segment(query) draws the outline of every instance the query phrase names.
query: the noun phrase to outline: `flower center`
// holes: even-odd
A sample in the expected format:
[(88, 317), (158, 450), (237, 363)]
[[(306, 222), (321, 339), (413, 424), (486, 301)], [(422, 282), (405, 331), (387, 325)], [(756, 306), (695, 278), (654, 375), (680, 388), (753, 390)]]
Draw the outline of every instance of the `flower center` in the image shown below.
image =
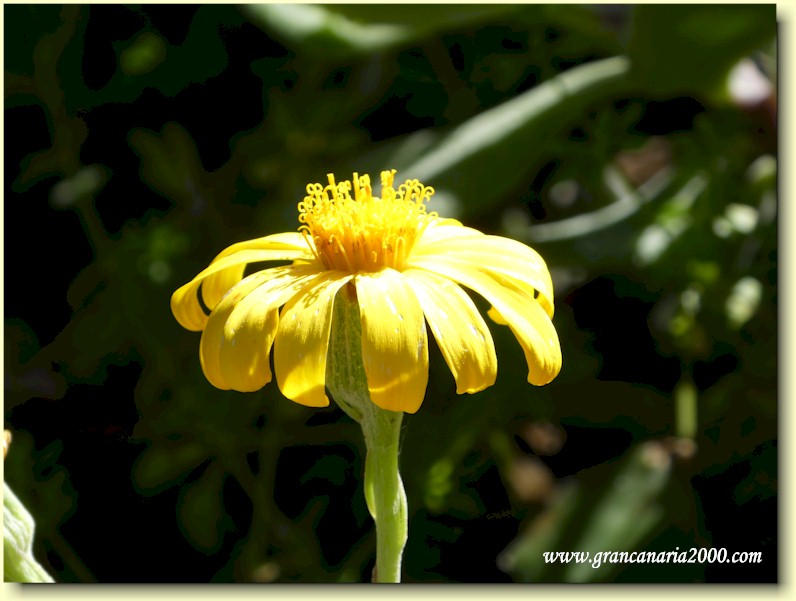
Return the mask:
[(385, 267), (401, 270), (415, 242), (431, 220), (436, 217), (436, 213), (427, 213), (425, 203), (435, 191), (415, 180), (408, 180), (396, 190), (392, 187), (395, 170), (381, 172), (382, 198), (373, 196), (368, 175), (353, 174), (353, 199), (351, 195), (352, 183), (348, 180), (336, 184), (332, 174), (328, 175), (329, 185), (311, 184), (307, 185), (307, 196), (298, 205), (300, 226), (299, 231), (314, 242), (314, 251), (327, 269), (351, 272), (373, 272)]

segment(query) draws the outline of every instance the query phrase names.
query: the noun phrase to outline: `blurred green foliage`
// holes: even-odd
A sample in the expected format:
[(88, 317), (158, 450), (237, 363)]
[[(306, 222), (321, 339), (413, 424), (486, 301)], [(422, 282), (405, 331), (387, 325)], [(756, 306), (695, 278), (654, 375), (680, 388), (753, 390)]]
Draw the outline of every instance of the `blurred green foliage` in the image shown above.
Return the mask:
[[(554, 384), (538, 389), (526, 384), (523, 354), (506, 328), (493, 327), (500, 367), (497, 385), (481, 393), (459, 397), (439, 353), (431, 353), (431, 378), (424, 407), (406, 423), (401, 466), (410, 505), (410, 532), (404, 565), (405, 581), (679, 582), (776, 580), (777, 400), (777, 182), (775, 10), (774, 5), (464, 5), (272, 5), (229, 6), (9, 5), (5, 7), (6, 188), (5, 421), (16, 437), (6, 464), (6, 479), (37, 520), (36, 556), (58, 581), (210, 581), (343, 582), (369, 580), (375, 542), (362, 491), (363, 447), (358, 427), (336, 408), (313, 411), (285, 400), (273, 383), (254, 395), (215, 390), (198, 367), (198, 336), (180, 329), (169, 312), (169, 295), (230, 243), (297, 227), (295, 206), (309, 182), (392, 167), (437, 189), (431, 208), (492, 233), (514, 237), (536, 247), (551, 267), (557, 296), (555, 323), (563, 345), (564, 369)], [(677, 546), (764, 552), (764, 565), (565, 565), (544, 563), (543, 551), (672, 550)], [(54, 252), (46, 269), (29, 251), (32, 240)], [(732, 93), (734, 76), (742, 89), (762, 90), (753, 102)]]

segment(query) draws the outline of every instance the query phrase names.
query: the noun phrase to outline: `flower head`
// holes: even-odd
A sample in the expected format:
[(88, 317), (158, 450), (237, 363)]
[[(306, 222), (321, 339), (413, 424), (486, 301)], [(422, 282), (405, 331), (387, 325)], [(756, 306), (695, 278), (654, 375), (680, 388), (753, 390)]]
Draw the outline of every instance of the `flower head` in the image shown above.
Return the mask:
[[(278, 387), (286, 397), (308, 406), (326, 406), (329, 402), (324, 390), (334, 299), (343, 292), (358, 303), (362, 328), (361, 350), (371, 401), (385, 409), (414, 413), (422, 403), (428, 379), (427, 323), (456, 382), (458, 393), (475, 393), (495, 383), (497, 367), (494, 344), (486, 323), (463, 286), (484, 298), (492, 307), (488, 313), (497, 324), (508, 325), (524, 350), (530, 384), (543, 385), (555, 378), (561, 368), (561, 350), (553, 324), (553, 286), (544, 260), (531, 248), (511, 239), (488, 235), (427, 211), (425, 205), (434, 191), (413, 179), (393, 188), (394, 170), (381, 173), (381, 197), (374, 197), (367, 174), (337, 184), (331, 174), (326, 185), (310, 184), (305, 199), (298, 204), (300, 230), (234, 244), (219, 254), (208, 267), (172, 295), (171, 306), (176, 319), (187, 329), (201, 331), (200, 358), (205, 377), (217, 388), (256, 391), (271, 380), (270, 357), (272, 346)], [(243, 278), (248, 263), (287, 260), (293, 263), (262, 270)]]

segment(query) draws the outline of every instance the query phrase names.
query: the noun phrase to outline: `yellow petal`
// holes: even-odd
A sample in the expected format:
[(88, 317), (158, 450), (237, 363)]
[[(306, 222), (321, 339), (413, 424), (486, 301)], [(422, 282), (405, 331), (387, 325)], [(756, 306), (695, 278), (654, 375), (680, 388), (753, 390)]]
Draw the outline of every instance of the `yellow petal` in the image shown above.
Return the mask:
[(479, 231), (465, 226), (455, 219), (443, 218), (431, 219), (416, 242), (414, 247), (429, 245), (458, 237), (475, 236), (484, 235)]
[(325, 393), (326, 363), (332, 319), (334, 299), (337, 291), (353, 277), (340, 271), (329, 271), (320, 273), (286, 304), (282, 312), (274, 350), (274, 365), (280, 390), (288, 398), (305, 406), (320, 407), (326, 406), (330, 403)]
[(535, 250), (515, 240), (498, 236), (485, 235), (475, 230), (469, 230), (477, 234), (460, 237), (452, 237), (431, 243), (417, 244), (413, 250), (409, 263), (411, 266), (415, 257), (420, 258), (442, 256), (447, 261), (456, 261), (462, 269), (474, 268), (491, 275), (496, 279), (506, 280), (511, 286), (530, 292), (530, 288), (539, 292), (538, 301), (552, 319), (554, 313), (552, 281), (546, 263)]
[(203, 302), (208, 309), (212, 310), (229, 290), (236, 284), (242, 280), (247, 264), (248, 263), (241, 262), (228, 268), (223, 269), (210, 275), (203, 280), (200, 288)]
[[(302, 257), (310, 259), (314, 256), (312, 250), (307, 246), (308, 242), (312, 243), (311, 239), (305, 239), (301, 233), (297, 232), (283, 232), (241, 242), (233, 244), (222, 251), (214, 260), (217, 260), (243, 250), (263, 250), (271, 252), (278, 256), (281, 253), (295, 253), (296, 256), (284, 257), (290, 259)], [(278, 260), (277, 257), (268, 260)]]
[(387, 268), (377, 272), (356, 274), (355, 281), (356, 289), (362, 323), (362, 354), (371, 400), (382, 409), (415, 413), (422, 403), (428, 380), (428, 347), (424, 316), (421, 307), (413, 290), (403, 279), (400, 272)]
[(200, 332), (208, 321), (197, 297), (197, 292), (202, 285), (202, 297), (206, 306), (212, 310), (228, 290), (240, 280), (248, 263), (278, 260), (311, 260), (314, 256), (301, 235), (297, 233), (285, 233), (234, 244), (221, 252), (207, 268), (202, 271), (192, 280), (175, 291), (171, 299), (171, 309), (178, 322), (187, 329)]
[(485, 298), (508, 325), (523, 348), (529, 370), (528, 381), (536, 385), (545, 385), (557, 376), (561, 368), (562, 359), (560, 345), (557, 333), (546, 311), (531, 295), (505, 285), (488, 274), (484, 273), (473, 267), (463, 268), (457, 262), (445, 260), (441, 257), (417, 259), (416, 267), (445, 276), (473, 290)]
[(454, 377), (457, 385), (457, 393), (474, 393), (494, 384), (497, 372), (497, 362), (493, 340), (490, 332), (472, 300), (458, 285), (449, 279), (421, 270), (408, 270), (402, 273), (415, 292), (442, 354)]
[(220, 389), (247, 392), (258, 390), (272, 379), (269, 363), (270, 350), (278, 326), (278, 308), (298, 292), (305, 282), (316, 276), (316, 271), (305, 266), (283, 266), (257, 272), (246, 278), (232, 288), (211, 313), (202, 335), (200, 346), (200, 357), (203, 371), (210, 383)]
[(489, 317), (496, 323), (500, 325), (508, 325), (507, 321), (500, 314), (493, 306), (488, 311)]

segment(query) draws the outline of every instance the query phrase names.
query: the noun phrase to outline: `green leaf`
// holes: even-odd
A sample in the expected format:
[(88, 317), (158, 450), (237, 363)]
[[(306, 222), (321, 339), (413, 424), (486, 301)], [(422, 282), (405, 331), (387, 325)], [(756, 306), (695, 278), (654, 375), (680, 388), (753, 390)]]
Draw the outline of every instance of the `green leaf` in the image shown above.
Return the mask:
[[(660, 501), (660, 495), (670, 480), (671, 457), (665, 447), (657, 441), (648, 441), (634, 450), (621, 470), (615, 476), (610, 487), (597, 504), (589, 522), (574, 547), (577, 551), (590, 553), (592, 557), (599, 552), (608, 550), (617, 551), (632, 551), (659, 523), (664, 514), (664, 508)], [(580, 563), (574, 562), (567, 565), (564, 575), (565, 582), (592, 582), (606, 580), (616, 567), (612, 564), (604, 563), (595, 569), (590, 562)]]
[(537, 582), (549, 568), (544, 558), (544, 552), (552, 551), (558, 547), (561, 539), (568, 530), (578, 510), (582, 507), (583, 497), (575, 483), (569, 482), (559, 486), (556, 494), (548, 506), (498, 557), (498, 565), (500, 569), (513, 575), (518, 582)]
[(510, 5), (470, 6), (414, 5), (410, 7), (399, 5), (341, 5), (329, 6), (306, 4), (249, 4), (241, 8), (254, 23), (279, 37), (284, 42), (321, 60), (332, 60), (361, 55), (367, 55), (401, 45), (405, 45), (424, 38), (433, 33), (463, 25), (471, 25), (518, 9)]
[(227, 524), (229, 519), (224, 511), (222, 497), (223, 475), (221, 471), (210, 467), (199, 481), (183, 487), (178, 504), (178, 524), (185, 537), (199, 550), (207, 554), (211, 554), (218, 551), (223, 541), (223, 533), (229, 529)]
[(141, 157), (141, 178), (154, 190), (168, 198), (189, 205), (197, 200), (204, 188), (205, 173), (194, 142), (188, 132), (176, 123), (167, 123), (163, 129), (161, 135), (142, 129), (131, 130), (129, 142), (132, 148)]
[(460, 191), (462, 204), (484, 211), (500, 200), (502, 195), (516, 186), (535, 168), (535, 164), (547, 151), (546, 140), (574, 121), (574, 115), (578, 115), (597, 100), (620, 95), (626, 90), (626, 76), (630, 65), (625, 57), (613, 57), (573, 68), (498, 106), (473, 117), (441, 138), (422, 155), (396, 165), (399, 172), (426, 182), (433, 182), (438, 192), (446, 188)]
[(4, 529), (4, 582), (53, 582), (52, 578), (33, 556), (32, 549), (34, 533), (34, 521), (30, 514), (5, 482), (3, 495), (4, 509), (3, 525)]
[(776, 6), (772, 4), (750, 5), (672, 5), (644, 4), (634, 8), (633, 31), (628, 50), (632, 63), (632, 73), (638, 84), (651, 94), (684, 95), (714, 91), (723, 85), (730, 68), (742, 58), (771, 40), (776, 34)]
[(174, 447), (154, 446), (146, 451), (141, 455), (133, 468), (133, 480), (136, 487), (143, 492), (152, 494), (163, 490), (181, 481), (207, 457), (208, 452), (206, 447), (198, 443), (188, 443), (182, 442)]
[(152, 32), (144, 32), (136, 38), (134, 42), (127, 48), (123, 50), (119, 58), (120, 66), (123, 73), (132, 76), (144, 74), (150, 72), (164, 60), (166, 55), (166, 45), (163, 39), (158, 35)]
[[(657, 441), (649, 441), (634, 449), (610, 482), (605, 491), (597, 498), (571, 483), (559, 487), (557, 495), (533, 521), (498, 557), (499, 567), (521, 582), (549, 581), (564, 582), (587, 582), (606, 581), (612, 574), (616, 566), (608, 562), (593, 568), (596, 554), (603, 551), (632, 551), (658, 526), (665, 511), (660, 497), (669, 482), (672, 460), (667, 446)], [(568, 563), (558, 557), (549, 562), (545, 557), (546, 551), (553, 554), (571, 552), (589, 559), (582, 562), (573, 560)]]

